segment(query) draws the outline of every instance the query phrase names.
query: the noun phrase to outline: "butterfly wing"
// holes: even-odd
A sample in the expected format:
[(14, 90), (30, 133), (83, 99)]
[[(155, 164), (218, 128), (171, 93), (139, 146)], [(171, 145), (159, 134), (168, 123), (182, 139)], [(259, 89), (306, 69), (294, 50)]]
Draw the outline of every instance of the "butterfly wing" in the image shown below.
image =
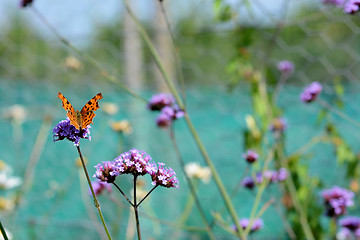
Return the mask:
[(93, 118), (94, 118), (96, 114), (93, 112), (100, 108), (99, 107), (98, 101), (102, 99), (103, 97), (101, 93), (96, 94), (93, 98), (89, 100), (81, 110), (81, 115), (82, 129), (86, 128), (86, 127), (92, 123), (93, 123)]
[(76, 121), (76, 116), (75, 111), (73, 107), (63, 94), (62, 95), (59, 91), (58, 93), (58, 98), (60, 98), (61, 99), (63, 108), (67, 111), (67, 116), (68, 116), (70, 120), (70, 124), (74, 126), (75, 128), (80, 129), (80, 127), (78, 121)]

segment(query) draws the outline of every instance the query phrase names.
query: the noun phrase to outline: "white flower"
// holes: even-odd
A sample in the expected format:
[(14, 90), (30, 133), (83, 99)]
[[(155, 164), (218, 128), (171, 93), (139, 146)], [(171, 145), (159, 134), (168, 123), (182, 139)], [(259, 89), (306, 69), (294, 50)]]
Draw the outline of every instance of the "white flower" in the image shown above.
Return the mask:
[(18, 186), (21, 185), (22, 181), (23, 180), (19, 177), (15, 177), (11, 176), (12, 172), (12, 169), (7, 166), (3, 166), (1, 170), (0, 168), (0, 189), (10, 189)]
[(21, 105), (14, 105), (5, 110), (5, 111), (3, 115), (6, 118), (8, 118), (14, 121), (19, 124), (23, 123), (25, 121), (27, 113), (25, 107)]
[(198, 163), (194, 162), (190, 163), (188, 163), (185, 167), (185, 171), (188, 177), (191, 178), (196, 178), (200, 179), (205, 183), (209, 183), (210, 181), (211, 175), (211, 171), (209, 167), (201, 167)]

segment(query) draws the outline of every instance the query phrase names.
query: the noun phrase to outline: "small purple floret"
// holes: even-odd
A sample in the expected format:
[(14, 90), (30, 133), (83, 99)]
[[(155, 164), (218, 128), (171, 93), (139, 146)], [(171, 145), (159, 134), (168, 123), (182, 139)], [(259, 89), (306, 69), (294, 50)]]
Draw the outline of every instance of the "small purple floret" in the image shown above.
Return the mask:
[(347, 207), (351, 206), (355, 203), (353, 203), (354, 194), (352, 191), (336, 186), (333, 187), (333, 188), (322, 191), (322, 195), (326, 209), (326, 215), (330, 217), (339, 216), (340, 216), (346, 213)]
[(301, 94), (300, 97), (301, 101), (302, 101), (305, 103), (309, 103), (315, 101), (320, 93), (321, 93), (322, 89), (322, 85), (321, 84), (317, 82), (314, 82), (307, 86)]
[[(263, 220), (259, 218), (260, 219), (255, 219), (252, 224), (250, 232), (251, 233), (255, 232), (263, 228)], [(246, 229), (249, 224), (249, 219), (245, 218), (243, 218), (239, 220), (239, 225), (244, 229)], [(231, 227), (234, 231), (238, 231), (237, 227), (234, 225), (231, 226)]]
[(254, 151), (252, 150), (248, 150), (247, 152), (242, 154), (243, 158), (249, 163), (251, 164), (252, 163), (256, 162), (258, 158), (258, 154)]
[[(107, 183), (108, 182), (104, 182), (97, 180), (99, 181), (96, 181), (92, 182), (92, 185), (95, 195), (99, 195), (105, 190), (107, 190), (110, 194), (112, 191), (111, 184)], [(89, 188), (89, 192), (90, 196), (92, 194), (90, 189)]]
[(354, 14), (358, 12), (359, 12), (360, 8), (360, 0), (349, 0), (349, 1), (345, 3), (344, 8), (344, 12), (350, 14)]
[(283, 60), (284, 61), (280, 61), (277, 65), (278, 70), (284, 74), (291, 74), (294, 70), (294, 65), (291, 61)]
[(74, 145), (77, 146), (79, 145), (79, 142), (81, 138), (87, 139), (91, 140), (90, 131), (91, 126), (87, 126), (87, 128), (80, 130), (76, 129), (73, 125), (70, 124), (70, 121), (68, 117), (66, 120), (63, 120), (58, 123), (53, 129), (53, 138), (54, 142), (62, 140), (67, 139), (72, 142), (74, 142)]
[(174, 98), (171, 94), (165, 93), (161, 93), (159, 94), (153, 95), (149, 102), (147, 106), (148, 108), (149, 109), (153, 111), (159, 111), (163, 109), (163, 108), (167, 106), (171, 106), (175, 103), (175, 99)]
[(95, 174), (92, 176), (98, 178), (100, 181), (110, 183), (114, 182), (116, 178), (119, 174), (119, 170), (113, 161), (108, 161), (97, 164), (96, 167), (95, 165), (96, 170)]

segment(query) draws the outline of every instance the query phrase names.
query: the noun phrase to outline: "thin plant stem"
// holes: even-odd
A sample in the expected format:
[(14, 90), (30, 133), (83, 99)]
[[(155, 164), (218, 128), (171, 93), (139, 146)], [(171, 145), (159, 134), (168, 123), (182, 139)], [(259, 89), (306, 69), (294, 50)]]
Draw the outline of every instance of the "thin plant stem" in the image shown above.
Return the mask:
[(101, 210), (100, 205), (97, 199), (93, 188), (91, 182), (86, 166), (80, 148), (80, 147), (78, 144), (77, 149), (78, 153), (81, 161), (86, 178), (92, 194), (94, 200), (94, 204), (97, 210), (101, 220), (103, 226), (109, 240), (111, 240), (111, 237), (107, 227), (103, 216)]
[(178, 146), (174, 133), (173, 128), (170, 128), (170, 137), (177, 156), (177, 158), (181, 166), (181, 168), (188, 184), (189, 188), (199, 212), (202, 219), (204, 223), (210, 239), (215, 239), (215, 237), (209, 224), (206, 218), (205, 213), (201, 205), (201, 203), (198, 197), (194, 186), (193, 183), (185, 171), (185, 164), (182, 157), (180, 152)]
[(320, 99), (318, 100), (320, 104), (322, 106), (335, 114), (345, 120), (357, 127), (360, 127), (360, 122), (355, 120), (349, 116), (342, 112), (336, 108), (332, 107), (331, 105), (324, 101)]
[(137, 205), (138, 207), (151, 193), (151, 192), (155, 190), (159, 185), (157, 185), (153, 187), (144, 197)]
[(270, 206), (272, 204), (275, 202), (275, 198), (271, 198), (271, 199), (267, 201), (259, 211), (255, 217), (255, 219), (259, 219), (265, 212)]
[[(220, 192), (222, 197), (234, 223), (239, 230), (237, 233), (238, 237), (244, 240), (243, 231), (239, 223), (237, 215), (235, 209), (224, 185), (216, 169), (205, 148), (186, 111), (185, 112), (184, 118), (197, 145), (206, 163), (209, 167), (212, 173), (215, 182)], [(178, 105), (181, 109), (185, 110), (185, 106), (182, 100), (169, 76), (165, 69), (157, 51), (156, 50), (143, 26), (141, 24), (130, 7), (128, 1), (129, 0), (124, 0), (125, 6), (129, 14), (133, 19), (135, 23), (140, 35), (143, 39), (151, 54), (154, 60), (163, 76), (165, 81), (174, 97), (176, 100)]]
[(276, 103), (280, 94), (282, 90), (285, 85), (286, 82), (289, 77), (289, 73), (282, 73), (280, 77), (280, 79), (275, 88), (274, 93), (273, 91), (272, 102), (273, 104), (277, 104)]
[[(269, 182), (269, 179), (263, 177), (263, 181), (260, 185), (259, 189), (256, 195), (253, 206), (251, 210), (249, 221), (249, 223), (244, 232), (244, 235), (247, 236), (250, 232), (252, 225), (255, 220), (255, 218), (258, 206), (259, 206), (263, 193), (267, 186)], [(274, 153), (274, 149), (270, 149), (270, 151), (266, 160), (265, 161), (263, 168), (263, 172), (267, 169), (270, 162), (273, 158)]]
[(93, 66), (104, 78), (113, 83), (117, 84), (126, 92), (139, 100), (144, 101), (142, 102), (147, 102), (147, 100), (134, 92), (124, 84), (119, 81), (112, 75), (107, 72), (95, 59), (81, 51), (73, 45), (65, 38), (59, 34), (59, 33), (49, 22), (32, 4), (31, 8), (36, 17), (54, 34), (59, 40), (62, 43), (77, 54), (87, 62)]
[(112, 182), (113, 184), (120, 192), (129, 203), (133, 208), (135, 206), (126, 195), (121, 189), (115, 182)]
[(0, 219), (0, 230), (4, 239), (5, 240), (9, 240), (4, 228)]
[(137, 175), (134, 175), (134, 204), (133, 206), (135, 214), (136, 226), (138, 238), (138, 240), (141, 240), (140, 223), (139, 224), (138, 208), (137, 202), (136, 189), (136, 185)]

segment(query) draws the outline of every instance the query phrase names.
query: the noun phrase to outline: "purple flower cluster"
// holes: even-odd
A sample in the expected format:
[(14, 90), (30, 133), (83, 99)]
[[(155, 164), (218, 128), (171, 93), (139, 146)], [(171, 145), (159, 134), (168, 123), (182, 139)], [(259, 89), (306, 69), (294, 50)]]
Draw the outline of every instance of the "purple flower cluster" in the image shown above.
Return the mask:
[(337, 236), (339, 236), (338, 240), (339, 239), (352, 239), (351, 235), (352, 236), (353, 234), (355, 238), (358, 239), (360, 238), (360, 217), (352, 216), (347, 216), (349, 217), (345, 217), (339, 221), (339, 225), (343, 228), (338, 232)]
[[(250, 232), (251, 233), (255, 232), (263, 228), (263, 220), (259, 218), (253, 221)], [(243, 218), (239, 220), (239, 225), (245, 230), (249, 224), (249, 219), (245, 218)], [(237, 227), (234, 225), (231, 226), (231, 227), (234, 231), (238, 231)]]
[(79, 142), (81, 138), (87, 139), (91, 140), (90, 131), (91, 126), (88, 126), (87, 128), (79, 130), (74, 127), (74, 126), (70, 124), (70, 121), (68, 117), (66, 120), (63, 120), (58, 123), (53, 129), (53, 138), (54, 142), (62, 140), (67, 139), (72, 142), (74, 142), (74, 145), (77, 146), (79, 145)]
[(265, 178), (266, 179), (270, 182), (269, 183), (281, 182), (284, 181), (288, 177), (288, 173), (287, 169), (283, 168), (280, 168), (280, 169), (276, 171), (272, 170), (266, 170), (262, 172), (257, 173), (255, 177), (255, 179), (251, 177), (245, 177), (242, 182), (242, 186), (246, 187), (244, 188), (252, 189), (254, 188), (256, 184), (261, 184)]
[(249, 163), (251, 164), (252, 163), (256, 162), (258, 158), (258, 154), (254, 151), (252, 150), (248, 150), (247, 152), (242, 154), (243, 158)]
[(156, 121), (158, 126), (164, 128), (165, 128), (171, 125), (173, 121), (174, 120), (178, 119), (184, 116), (184, 112), (180, 109), (176, 103), (174, 98), (171, 94), (161, 93), (153, 96), (150, 100), (147, 106), (149, 110), (156, 111), (161, 111), (161, 112)]
[(283, 60), (284, 61), (280, 61), (277, 65), (278, 70), (282, 73), (285, 74), (291, 74), (294, 70), (294, 65), (291, 61)]
[(346, 213), (347, 207), (352, 206), (353, 204), (354, 193), (352, 191), (336, 186), (333, 187), (333, 188), (322, 191), (322, 195), (326, 209), (326, 215), (330, 217), (338, 216), (342, 215)]
[(148, 174), (151, 176), (153, 185), (167, 187), (167, 188), (174, 187), (178, 188), (179, 183), (175, 173), (171, 168), (167, 168), (164, 163), (158, 163), (158, 167), (155, 162), (151, 162), (151, 157), (144, 151), (142, 151), (135, 149), (130, 150), (130, 151), (123, 153), (112, 161), (100, 163), (95, 166), (96, 170), (95, 174), (92, 176), (99, 179), (100, 181), (110, 183), (114, 182), (118, 175), (127, 174), (131, 174), (137, 176)]
[(320, 83), (316, 82), (312, 82), (309, 86), (307, 86), (301, 94), (300, 97), (301, 101), (302, 101), (305, 103), (310, 103), (314, 101), (321, 92), (322, 90), (322, 86)]
[(344, 5), (344, 12), (350, 14), (354, 14), (359, 12), (360, 10), (360, 0), (351, 0), (347, 1)]
[(277, 117), (279, 118), (275, 118), (271, 124), (269, 128), (272, 132), (277, 133), (283, 133), (285, 130), (287, 126), (287, 120), (284, 118), (283, 118)]
[[(112, 191), (111, 184), (107, 183), (108, 182), (104, 182), (97, 180), (99, 181), (92, 182), (92, 185), (95, 195), (99, 195), (105, 190), (107, 190), (110, 194)], [(90, 189), (89, 188), (89, 192), (90, 196), (92, 194)]]
[(33, 1), (34, 0), (21, 0), (20, 3), (20, 7), (24, 7), (22, 8), (29, 6), (27, 5), (31, 5)]

